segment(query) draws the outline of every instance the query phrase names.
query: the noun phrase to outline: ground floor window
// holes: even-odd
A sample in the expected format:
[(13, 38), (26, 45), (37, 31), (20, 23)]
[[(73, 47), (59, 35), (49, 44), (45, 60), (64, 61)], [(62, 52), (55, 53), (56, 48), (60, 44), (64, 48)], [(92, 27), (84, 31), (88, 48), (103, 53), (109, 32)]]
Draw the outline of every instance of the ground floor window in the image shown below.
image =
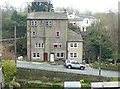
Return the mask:
[(40, 53), (33, 53), (33, 58), (40, 58)]
[(70, 58), (77, 58), (78, 56), (78, 54), (76, 53), (70, 53)]
[(64, 58), (64, 53), (63, 52), (61, 53), (57, 53), (57, 56), (56, 54), (57, 58)]

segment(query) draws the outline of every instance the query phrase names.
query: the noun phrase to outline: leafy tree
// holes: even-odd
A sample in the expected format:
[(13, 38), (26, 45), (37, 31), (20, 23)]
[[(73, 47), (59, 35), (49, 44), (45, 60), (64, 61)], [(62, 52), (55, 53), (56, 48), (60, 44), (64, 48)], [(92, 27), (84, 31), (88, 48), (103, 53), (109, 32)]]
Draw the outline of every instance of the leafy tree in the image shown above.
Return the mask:
[(33, 12), (49, 12), (53, 11), (53, 3), (52, 5), (50, 1), (48, 2), (49, 1), (43, 2), (37, 2), (35, 1), (31, 3), (31, 7), (30, 5), (29, 8), (28, 12), (30, 12), (30, 10)]
[(104, 33), (106, 33), (105, 30), (105, 29), (99, 27), (99, 24), (95, 25), (93, 25), (88, 28), (89, 34), (89, 41), (90, 45), (94, 46), (95, 48), (96, 46), (97, 51), (96, 52), (98, 53), (96, 53), (98, 57), (100, 53), (100, 46), (101, 48), (101, 56), (103, 59), (110, 58), (112, 57), (111, 53), (112, 55), (111, 44), (111, 43), (107, 38), (106, 34)]
[(11, 61), (3, 61), (2, 63), (4, 75), (5, 75), (5, 81), (8, 85), (9, 83), (13, 78), (17, 71), (17, 68), (15, 63)]
[(114, 62), (115, 64), (118, 59), (117, 56), (118, 58), (118, 51), (117, 53), (118, 47), (118, 13), (114, 11), (109, 10), (109, 12), (107, 13), (97, 13), (96, 12), (95, 17), (101, 21), (99, 22), (103, 25), (102, 26), (106, 31), (104, 34), (108, 37), (104, 39), (108, 42), (105, 42), (111, 46), (108, 48), (108, 49), (112, 51), (113, 54), (112, 55), (111, 53), (112, 57), (110, 57), (114, 59)]

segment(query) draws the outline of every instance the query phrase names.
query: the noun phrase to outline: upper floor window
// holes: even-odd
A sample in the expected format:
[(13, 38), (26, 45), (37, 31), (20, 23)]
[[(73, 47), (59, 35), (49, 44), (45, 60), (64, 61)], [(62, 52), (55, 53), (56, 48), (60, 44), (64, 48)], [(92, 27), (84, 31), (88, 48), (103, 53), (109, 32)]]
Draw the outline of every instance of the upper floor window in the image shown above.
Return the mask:
[(77, 43), (74, 43), (74, 47), (77, 47)]
[(32, 32), (32, 35), (35, 36), (36, 36), (36, 32)]
[(74, 47), (76, 48), (78, 45), (77, 43), (71, 43), (70, 46), (71, 48)]
[(56, 48), (58, 47), (58, 43), (53, 43), (53, 47)]
[(48, 22), (47, 20), (45, 24), (46, 26), (47, 27), (52, 27), (52, 22), (48, 20)]
[(32, 20), (31, 22), (31, 26), (37, 26), (37, 21), (36, 20)]
[(58, 32), (60, 31), (56, 32), (56, 37), (60, 37), (60, 32)]
[(56, 48), (62, 48), (62, 43), (53, 43), (53, 47)]
[(44, 48), (44, 44), (42, 43), (36, 43), (35, 46), (35, 48)]

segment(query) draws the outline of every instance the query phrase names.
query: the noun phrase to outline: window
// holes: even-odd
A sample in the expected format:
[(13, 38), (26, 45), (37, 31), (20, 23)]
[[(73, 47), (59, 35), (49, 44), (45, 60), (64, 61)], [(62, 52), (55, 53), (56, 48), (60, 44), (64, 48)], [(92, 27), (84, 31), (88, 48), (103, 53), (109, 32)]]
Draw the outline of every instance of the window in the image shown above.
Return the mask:
[(86, 22), (88, 25), (88, 20)]
[(77, 43), (72, 43), (71, 42), (70, 47), (75, 47), (76, 48), (77, 47)]
[(72, 44), (71, 42), (70, 47), (73, 47), (73, 43)]
[(40, 49), (41, 45), (39, 42), (39, 47)]
[(56, 37), (60, 37), (60, 32), (56, 32)]
[(77, 53), (70, 53), (70, 58), (77, 58)]
[(70, 53), (70, 57), (73, 58), (73, 53)]
[(57, 53), (57, 58), (60, 58), (60, 53)]
[(44, 48), (44, 44), (42, 43), (36, 43), (35, 46), (35, 48)]
[(57, 58), (64, 58), (64, 53), (57, 53)]
[(42, 42), (42, 48), (44, 48), (44, 44)]
[(33, 53), (33, 57), (36, 57), (36, 53)]
[(33, 32), (32, 35), (35, 36), (36, 36), (36, 32)]
[(77, 47), (77, 43), (74, 43), (74, 47)]
[(74, 58), (76, 58), (77, 57), (77, 53), (74, 53)]
[(62, 43), (59, 43), (59, 48), (62, 48)]
[(53, 47), (56, 48), (58, 47), (58, 43), (53, 43)]
[(37, 26), (37, 21), (36, 20), (32, 20), (31, 23), (32, 26)]
[(41, 54), (37, 53), (37, 57), (40, 57), (40, 55)]
[(61, 58), (64, 58), (64, 53), (61, 53)]
[(46, 27), (51, 27), (52, 25), (51, 21), (46, 21)]
[(35, 48), (39, 47), (38, 46), (37, 42), (35, 45)]

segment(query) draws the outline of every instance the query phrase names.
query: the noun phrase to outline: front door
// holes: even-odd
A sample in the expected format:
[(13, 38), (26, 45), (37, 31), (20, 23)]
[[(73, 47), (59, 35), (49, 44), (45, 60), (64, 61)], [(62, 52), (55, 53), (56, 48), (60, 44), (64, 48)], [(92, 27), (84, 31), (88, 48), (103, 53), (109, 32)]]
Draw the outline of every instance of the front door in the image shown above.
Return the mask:
[(44, 53), (44, 61), (48, 61), (48, 53)]
[(52, 52), (50, 55), (50, 62), (54, 62), (54, 54)]

